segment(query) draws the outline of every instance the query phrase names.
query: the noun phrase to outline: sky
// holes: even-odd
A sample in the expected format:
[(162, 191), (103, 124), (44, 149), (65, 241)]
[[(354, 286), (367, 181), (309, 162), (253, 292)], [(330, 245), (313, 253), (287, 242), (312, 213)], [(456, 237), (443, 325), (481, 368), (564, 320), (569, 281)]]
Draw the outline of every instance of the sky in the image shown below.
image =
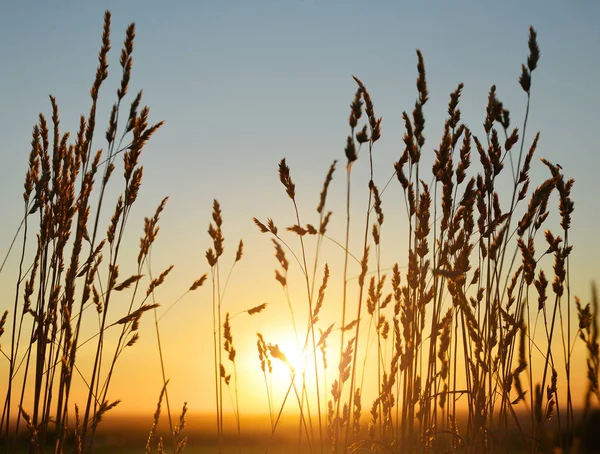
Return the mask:
[[(154, 274), (172, 264), (176, 267), (157, 297), (165, 308), (175, 301), (197, 277), (209, 271), (203, 252), (211, 245), (207, 232), (213, 199), (219, 199), (223, 210), (227, 260), (232, 261), (239, 238), (245, 241), (245, 256), (233, 272), (223, 309), (233, 314), (265, 302), (270, 304), (263, 319), (240, 314), (232, 322), (241, 355), (252, 356), (252, 361), (241, 361), (243, 406), (257, 410), (253, 388), (263, 386), (257, 366), (254, 332), (261, 331), (291, 349), (294, 343), (289, 324), (287, 306), (272, 272), (276, 265), (270, 241), (255, 228), (251, 219), (272, 217), (281, 227), (294, 223), (294, 211), (277, 178), (277, 163), (285, 156), (296, 184), (300, 209), (316, 223), (315, 209), (325, 173), (334, 158), (340, 160), (329, 198), (335, 212), (331, 235), (343, 239), (344, 168), (349, 106), (356, 89), (352, 74), (363, 80), (373, 99), (376, 115), (382, 117), (382, 136), (374, 151), (375, 181), (382, 186), (389, 180), (402, 150), (402, 111), (411, 111), (416, 97), (416, 48), (424, 54), (430, 98), (425, 108), (426, 162), (432, 162), (433, 149), (439, 144), (449, 95), (461, 81), (465, 84), (461, 105), (464, 120), (480, 137), (488, 90), (494, 83), (515, 125), (522, 125), (527, 98), (517, 83), (521, 64), (526, 62), (528, 26), (536, 27), (542, 57), (533, 77), (527, 144), (536, 130), (542, 133), (536, 156), (561, 165), (566, 176), (575, 178), (571, 270), (572, 291), (587, 302), (592, 281), (600, 277), (600, 243), (596, 238), (600, 217), (598, 171), (600, 164), (597, 112), (600, 99), (597, 83), (600, 78), (600, 4), (593, 1), (456, 1), (452, 2), (256, 0), (252, 1), (106, 2), (6, 2), (0, 5), (0, 136), (0, 207), (0, 251), (3, 257), (20, 222), (22, 182), (26, 170), (31, 131), (40, 111), (50, 118), (49, 93), (58, 99), (62, 130), (75, 133), (79, 115), (89, 112), (89, 90), (95, 73), (104, 9), (112, 11), (112, 51), (109, 57), (109, 79), (101, 91), (98, 117), (104, 130), (119, 81), (118, 56), (127, 24), (137, 23), (131, 93), (144, 89), (144, 103), (151, 107), (150, 122), (166, 121), (143, 151), (144, 185), (132, 215), (125, 253), (133, 266), (145, 216), (151, 216), (162, 197), (169, 196), (151, 261)], [(173, 403), (187, 401), (194, 410), (213, 410), (212, 371), (206, 360), (212, 350), (210, 288), (185, 296), (160, 322)], [(123, 398), (122, 411), (152, 412), (161, 384), (154, 329), (150, 317), (142, 321), (142, 337), (115, 376), (114, 397)], [(382, 260), (388, 268), (396, 261), (405, 266), (404, 202), (395, 180), (382, 200), (391, 225), (386, 232), (388, 245)], [(18, 256), (13, 252), (0, 279), (1, 301), (11, 301)], [(367, 166), (356, 167), (356, 181), (365, 195)], [(534, 184), (548, 175), (538, 160), (532, 172)], [(361, 216), (362, 204), (356, 203), (352, 213)], [(340, 252), (330, 244), (326, 253)], [(327, 314), (336, 315), (336, 307), (329, 307)]]

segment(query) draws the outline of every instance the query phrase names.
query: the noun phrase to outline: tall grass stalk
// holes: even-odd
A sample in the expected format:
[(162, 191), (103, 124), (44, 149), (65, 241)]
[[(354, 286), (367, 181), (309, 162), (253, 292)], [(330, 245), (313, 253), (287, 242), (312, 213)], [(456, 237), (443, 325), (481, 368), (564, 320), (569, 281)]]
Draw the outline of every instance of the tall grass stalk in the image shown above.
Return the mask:
[[(69, 143), (70, 135), (60, 131), (59, 109), (55, 97), (50, 97), (52, 111), (51, 126), (42, 113), (33, 130), (29, 163), (24, 186), (25, 215), (23, 221), (23, 239), (13, 315), (7, 386), (1, 427), (6, 452), (14, 451), (19, 436), (21, 419), (28, 427), (30, 452), (40, 452), (44, 446), (54, 444), (54, 452), (63, 452), (67, 431), (73, 373), (79, 374), (88, 388), (83, 420), (79, 420), (76, 437), (82, 450), (92, 451), (95, 431), (104, 414), (120, 402), (107, 400), (114, 364), (124, 348), (134, 345), (141, 315), (155, 306), (139, 303), (134, 306), (135, 291), (127, 314), (110, 323), (111, 300), (142, 278), (139, 273), (119, 281), (119, 253), (131, 209), (137, 198), (143, 174), (139, 159), (143, 147), (162, 124), (148, 125), (149, 108), (140, 109), (141, 91), (133, 100), (125, 126), (119, 132), (119, 111), (129, 87), (135, 29), (133, 23), (128, 27), (120, 59), (122, 76), (106, 131), (106, 153), (93, 151), (99, 91), (108, 74), (108, 53), (110, 49), (110, 13), (106, 12), (104, 22), (99, 62), (91, 92), (92, 101), (89, 115), (81, 117), (75, 142)], [(104, 237), (99, 238), (105, 192), (115, 168), (115, 157), (123, 154), (124, 187)], [(85, 374), (76, 362), (84, 312), (98, 318), (98, 330), (92, 370)], [(105, 332), (116, 325), (124, 325), (121, 337), (112, 358), (105, 355)], [(30, 225), (28, 218), (37, 215), (38, 220), (36, 252), (32, 260), (26, 258)], [(102, 164), (103, 168), (96, 207), (91, 205), (94, 182)], [(12, 421), (14, 387), (20, 388), (18, 396), (19, 417)], [(108, 248), (107, 280), (102, 283), (100, 269)], [(105, 358), (111, 365), (109, 372), (102, 371)], [(23, 340), (22, 333), (29, 328), (28, 340)], [(25, 280), (25, 290), (21, 296), (21, 283)], [(141, 250), (137, 265), (145, 255)], [(18, 347), (23, 343), (25, 353)]]

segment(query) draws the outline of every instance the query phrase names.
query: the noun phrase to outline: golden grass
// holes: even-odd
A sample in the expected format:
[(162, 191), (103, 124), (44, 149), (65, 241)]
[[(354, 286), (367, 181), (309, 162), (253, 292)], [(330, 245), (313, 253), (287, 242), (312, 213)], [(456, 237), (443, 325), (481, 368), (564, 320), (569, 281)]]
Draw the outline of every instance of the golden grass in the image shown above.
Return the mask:
[[(407, 257), (393, 264), (390, 277), (382, 263), (385, 187), (376, 183), (373, 170), (374, 149), (382, 134), (382, 120), (364, 83), (355, 77), (357, 88), (350, 105), (349, 132), (345, 146), (346, 176), (345, 239), (333, 239), (326, 233), (332, 214), (326, 202), (338, 161), (329, 166), (319, 197), (317, 222), (308, 222), (296, 199), (298, 189), (286, 158), (279, 161), (279, 179), (293, 207), (293, 218), (280, 230), (272, 219), (254, 221), (261, 232), (271, 237), (277, 265), (275, 275), (290, 309), (291, 327), (305, 360), (300, 369), (266, 333), (257, 333), (257, 363), (263, 376), (269, 413), (265, 453), (274, 447), (286, 416), (286, 406), (296, 405), (297, 447), (309, 452), (489, 452), (571, 450), (577, 446), (578, 428), (571, 391), (571, 351), (577, 338), (587, 349), (588, 384), (582, 417), (584, 421), (600, 399), (597, 295), (587, 306), (570, 294), (569, 267), (573, 180), (565, 178), (560, 167), (541, 159), (550, 176), (530, 192), (530, 173), (540, 134), (526, 138), (533, 75), (540, 57), (535, 30), (530, 27), (527, 64), (522, 66), (519, 82), (527, 97), (523, 127), (511, 129), (510, 115), (491, 86), (481, 137), (461, 121), (460, 102), (462, 83), (451, 93), (441, 139), (430, 174), (420, 167), (426, 143), (424, 109), (429, 97), (423, 54), (417, 50), (417, 98), (411, 113), (403, 112), (404, 148), (392, 170), (403, 192), (408, 226)], [(135, 26), (129, 25), (120, 58), (121, 81), (105, 134), (106, 148), (95, 152), (96, 110), (100, 89), (108, 74), (107, 55), (110, 49), (110, 13), (106, 12), (89, 116), (82, 116), (74, 142), (60, 131), (58, 102), (51, 96), (51, 126), (42, 114), (33, 129), (29, 165), (24, 182), (21, 254), (13, 310), (2, 313), (0, 335), (10, 333), (8, 385), (0, 425), (5, 452), (14, 452), (23, 434), (30, 452), (63, 452), (72, 445), (76, 452), (93, 452), (99, 425), (119, 402), (108, 400), (111, 378), (121, 352), (137, 343), (140, 319), (153, 311), (163, 383), (145, 451), (185, 450), (186, 403), (177, 421), (172, 418), (154, 292), (168, 278), (172, 265), (154, 278), (149, 262), (167, 199), (161, 201), (152, 217), (146, 218), (134, 275), (124, 277), (119, 274), (120, 250), (132, 208), (142, 185), (141, 151), (163, 123), (149, 124), (149, 108), (141, 107), (142, 93), (133, 98), (124, 127), (119, 119), (131, 76)], [(243, 242), (239, 241), (232, 267), (223, 275), (225, 243), (221, 205), (214, 199), (209, 234), (212, 244), (205, 254), (210, 271), (193, 282), (186, 294), (210, 282), (212, 290), (213, 353), (216, 450), (223, 453), (232, 442), (242, 452), (241, 411), (234, 316), (261, 314), (267, 303), (231, 315), (222, 305), (234, 266), (243, 258)], [(362, 152), (368, 154), (368, 198), (363, 220), (351, 218), (352, 173)], [(123, 157), (123, 185), (105, 232), (101, 225), (106, 193), (119, 154)], [(284, 401), (275, 402), (272, 383), (273, 361), (283, 362), (290, 372)], [(72, 374), (84, 376), (88, 391), (84, 405), (71, 407)], [(343, 256), (343, 270), (334, 270), (322, 258), (324, 241), (338, 246)], [(298, 269), (305, 296), (303, 312), (294, 311), (289, 285), (297, 276)], [(88, 341), (96, 346), (91, 370), (82, 372), (76, 351)], [(89, 340), (80, 338), (82, 318), (96, 318), (99, 332)], [(335, 276), (342, 276), (341, 302), (326, 301)], [(125, 312), (112, 306), (116, 293), (131, 293)], [(168, 431), (164, 438), (157, 433), (163, 402), (167, 410)], [(339, 306), (339, 318), (326, 321), (322, 310), (328, 304)], [(120, 332), (114, 352), (104, 342), (107, 330)], [(578, 331), (570, 329), (573, 301), (579, 318)], [(360, 250), (350, 251), (350, 238), (360, 231)], [(498, 193), (499, 181), (511, 182), (509, 194)], [(36, 238), (34, 258), (25, 256), (32, 236)], [(350, 279), (351, 262), (359, 268), (358, 279)], [(338, 358), (329, 354), (332, 343), (340, 344)], [(473, 170), (472, 153), (477, 153), (481, 169)], [(549, 226), (551, 211), (556, 213), (559, 225)], [(149, 281), (144, 293), (141, 287), (147, 268)], [(226, 394), (232, 395), (232, 409), (223, 401)], [(508, 157), (513, 175), (504, 170)]]

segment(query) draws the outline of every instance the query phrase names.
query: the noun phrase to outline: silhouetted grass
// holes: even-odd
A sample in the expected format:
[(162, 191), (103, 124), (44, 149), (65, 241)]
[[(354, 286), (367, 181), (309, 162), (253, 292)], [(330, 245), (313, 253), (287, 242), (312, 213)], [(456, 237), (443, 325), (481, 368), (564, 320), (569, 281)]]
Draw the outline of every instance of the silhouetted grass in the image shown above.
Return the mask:
[[(267, 331), (258, 335), (256, 361), (264, 380), (268, 423), (257, 447), (243, 436), (238, 384), (246, 378), (238, 374), (235, 323), (223, 303), (232, 272), (243, 255), (243, 242), (239, 242), (230, 268), (224, 268), (224, 224), (220, 203), (215, 199), (208, 231), (212, 244), (205, 255), (210, 271), (194, 282), (186, 293), (210, 281), (212, 292), (213, 359), (216, 436), (209, 446), (186, 446), (186, 403), (176, 421), (171, 412), (154, 291), (166, 280), (172, 266), (154, 277), (149, 262), (166, 198), (160, 202), (153, 216), (146, 218), (134, 275), (119, 276), (120, 251), (132, 208), (142, 185), (141, 151), (162, 123), (148, 124), (149, 109), (141, 106), (141, 92), (133, 99), (123, 126), (122, 107), (131, 75), (135, 26), (129, 25), (120, 59), (122, 77), (104, 138), (104, 150), (97, 151), (96, 108), (100, 89), (108, 74), (107, 55), (110, 49), (110, 13), (106, 13), (89, 116), (82, 116), (75, 139), (60, 131), (58, 104), (51, 96), (52, 117), (50, 126), (42, 114), (34, 128), (25, 183), (21, 242), (22, 246), (12, 311), (3, 313), (0, 332), (8, 331), (10, 350), (3, 350), (10, 366), (0, 428), (6, 452), (16, 452), (19, 440), (26, 439), (27, 452), (117, 452), (105, 444), (97, 429), (119, 401), (108, 400), (111, 379), (121, 353), (136, 343), (141, 316), (153, 310), (163, 382), (154, 416), (144, 438), (146, 451), (207, 452), (356, 452), (545, 452), (555, 447), (569, 453), (590, 438), (581, 427), (600, 400), (597, 292), (589, 305), (572, 296), (569, 279), (573, 180), (565, 177), (560, 166), (534, 158), (540, 134), (527, 134), (533, 75), (540, 57), (536, 33), (530, 27), (527, 63), (522, 65), (519, 83), (525, 95), (524, 123), (515, 129), (494, 85), (490, 89), (481, 133), (463, 123), (459, 106), (463, 83), (451, 93), (441, 139), (431, 171), (422, 167), (421, 156), (433, 147), (426, 145), (424, 108), (429, 98), (423, 54), (417, 50), (417, 97), (412, 111), (402, 113), (405, 131), (402, 150), (388, 180), (376, 181), (373, 164), (383, 125), (365, 83), (355, 77), (357, 88), (352, 98), (345, 150), (345, 237), (332, 239), (327, 232), (334, 211), (328, 211), (328, 191), (338, 168), (335, 160), (326, 173), (315, 215), (302, 210), (288, 160), (279, 161), (279, 179), (290, 202), (291, 220), (253, 219), (257, 227), (271, 238), (277, 265), (275, 277), (289, 306), (293, 331), (305, 362), (299, 368)], [(389, 184), (399, 184), (404, 201), (393, 200), (390, 206), (404, 205), (407, 225), (406, 254), (389, 267), (381, 259), (386, 247), (384, 195)], [(576, 415), (572, 397), (571, 354), (575, 342), (583, 342), (587, 350), (588, 386), (581, 415)], [(123, 157), (123, 184), (107, 226), (103, 226), (106, 188), (112, 181), (117, 157)], [(272, 363), (279, 360), (290, 372), (284, 400), (275, 401), (272, 384)], [(298, 417), (291, 445), (277, 438), (290, 404)], [(88, 389), (86, 401), (75, 405), (70, 396), (73, 374), (81, 375)], [(90, 341), (96, 348), (91, 370), (82, 370), (76, 351)], [(351, 217), (356, 185), (367, 190), (364, 218)], [(330, 268), (323, 245), (330, 242), (338, 249), (343, 265), (341, 269)], [(87, 340), (81, 336), (82, 318), (97, 319), (98, 333)], [(548, 177), (537, 185), (529, 179), (533, 165), (546, 166)], [(291, 298), (290, 281), (299, 278), (305, 293), (302, 303)], [(353, 170), (360, 165), (368, 166), (369, 181), (353, 181)], [(118, 293), (129, 294), (125, 312), (113, 307)], [(327, 321), (323, 309), (328, 304), (340, 309), (338, 318)], [(104, 337), (109, 330), (118, 332), (115, 349), (110, 351)], [(333, 285), (340, 286), (341, 301), (328, 299)], [(159, 431), (162, 409), (167, 409), (167, 430)], [(266, 310), (264, 304), (242, 311), (252, 316)], [(572, 332), (572, 312), (580, 317), (577, 332)], [(233, 408), (226, 410), (225, 395), (232, 395)], [(141, 287), (146, 269), (149, 280), (145, 293)], [(233, 423), (234, 436), (224, 429)], [(232, 410), (232, 420), (223, 417)]]

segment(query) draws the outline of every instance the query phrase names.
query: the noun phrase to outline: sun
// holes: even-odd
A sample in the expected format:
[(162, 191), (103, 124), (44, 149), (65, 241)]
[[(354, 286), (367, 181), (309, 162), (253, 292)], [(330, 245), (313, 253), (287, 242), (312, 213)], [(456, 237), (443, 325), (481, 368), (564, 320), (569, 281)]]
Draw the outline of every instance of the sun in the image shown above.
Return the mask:
[(308, 355), (302, 351), (302, 341), (298, 340), (293, 332), (285, 331), (273, 336), (272, 341), (267, 344), (268, 351), (272, 361), (273, 375), (282, 375), (281, 378), (299, 374), (305, 369)]
[(269, 381), (274, 384), (274, 391), (279, 392), (285, 392), (291, 384), (292, 377), (296, 383), (301, 378), (304, 373), (308, 374), (310, 370), (314, 370), (311, 366), (312, 362), (312, 357), (307, 349), (303, 349), (304, 339), (299, 334), (297, 338), (293, 330), (270, 330), (269, 334), (264, 336), (259, 335), (259, 344), (262, 343), (262, 347), (259, 346), (259, 357), (261, 361), (261, 367), (269, 377)]

